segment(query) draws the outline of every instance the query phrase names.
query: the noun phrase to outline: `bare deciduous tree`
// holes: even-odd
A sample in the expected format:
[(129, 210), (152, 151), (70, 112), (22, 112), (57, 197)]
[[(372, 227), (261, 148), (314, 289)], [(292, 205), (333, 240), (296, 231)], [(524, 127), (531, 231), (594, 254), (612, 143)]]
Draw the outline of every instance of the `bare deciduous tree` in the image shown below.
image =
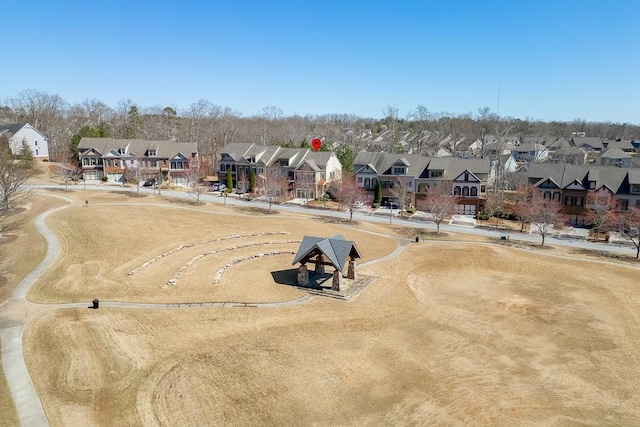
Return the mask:
[(79, 178), (79, 171), (75, 168), (65, 164), (59, 164), (61, 165), (56, 165), (52, 167), (52, 171), (55, 176), (60, 178), (63, 182), (65, 186), (65, 191), (68, 191), (68, 184), (71, 182), (77, 182)]
[(530, 225), (531, 230), (537, 231), (541, 236), (542, 241), (540, 246), (544, 246), (546, 236), (552, 231), (555, 224), (562, 220), (562, 214), (561, 216), (562, 205), (557, 201), (544, 199), (542, 195), (539, 191), (536, 190), (528, 204), (529, 210), (528, 216), (531, 222)]
[(391, 192), (398, 200), (399, 207), (402, 214), (406, 206), (411, 200), (412, 195), (413, 191), (411, 187), (411, 182), (409, 177), (397, 177), (394, 183), (394, 186)]
[(337, 193), (336, 195), (339, 202), (342, 206), (346, 206), (350, 214), (349, 222), (352, 222), (353, 214), (356, 208), (356, 202), (362, 202), (365, 196), (365, 193), (363, 189), (357, 185), (356, 178), (352, 175), (343, 175), (341, 179), (337, 183)]
[(640, 208), (634, 207), (623, 213), (616, 215), (614, 227), (615, 231), (623, 238), (632, 243), (636, 249), (636, 258), (640, 258)]
[(596, 240), (599, 238), (600, 233), (605, 232), (612, 226), (615, 224), (614, 210), (616, 206), (615, 197), (610, 192), (603, 188), (595, 192), (587, 194), (587, 207), (588, 209), (586, 215), (587, 222), (591, 225), (594, 231)]
[(449, 216), (453, 213), (458, 199), (452, 195), (452, 183), (450, 182), (441, 181), (430, 187), (422, 198), (419, 208), (431, 214), (437, 228), (435, 232), (439, 233), (441, 223)]
[(537, 189), (528, 183), (522, 183), (517, 186), (515, 197), (515, 202), (513, 205), (513, 212), (518, 218), (521, 224), (521, 232), (525, 231), (525, 225), (531, 221), (529, 203)]
[(269, 204), (269, 212), (272, 208), (272, 204), (276, 202), (281, 197), (286, 194), (288, 183), (288, 179), (281, 169), (275, 166), (266, 167), (265, 173), (259, 176), (259, 191), (266, 199)]
[(30, 188), (25, 187), (26, 181), (38, 172), (31, 167), (26, 166), (22, 161), (16, 161), (6, 147), (0, 149), (0, 237), (2, 239), (3, 233), (16, 228), (22, 223), (22, 219), (19, 214), (21, 209), (28, 201), (33, 192)]

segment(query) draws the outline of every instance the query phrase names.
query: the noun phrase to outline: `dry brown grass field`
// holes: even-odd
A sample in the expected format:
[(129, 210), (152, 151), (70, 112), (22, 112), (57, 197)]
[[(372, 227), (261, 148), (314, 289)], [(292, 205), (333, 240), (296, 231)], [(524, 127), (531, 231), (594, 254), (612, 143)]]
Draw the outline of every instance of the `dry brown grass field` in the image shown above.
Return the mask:
[[(484, 239), (452, 235), (443, 238), (426, 235), (421, 243), (411, 243), (395, 257), (360, 268), (360, 273), (377, 278), (350, 302), (319, 297), (287, 307), (156, 309), (102, 307), (98, 310), (75, 308), (46, 310), (27, 323), (23, 340), (26, 362), (52, 425), (628, 425), (640, 425), (640, 355), (638, 269), (618, 262), (584, 261), (562, 248), (534, 251), (486, 243)], [(134, 198), (118, 194), (74, 191), (80, 203), (51, 215), (46, 223), (61, 238), (61, 255), (29, 293), (31, 301), (55, 303), (100, 300), (153, 302), (224, 301), (273, 302), (293, 300), (305, 294), (301, 290), (274, 282), (271, 272), (293, 268), (291, 253), (255, 258), (227, 268), (218, 284), (212, 283), (216, 270), (231, 260), (269, 251), (295, 251), (302, 236), (341, 234), (356, 241), (367, 261), (389, 254), (399, 245), (394, 237), (411, 239), (414, 232), (399, 225), (348, 225), (288, 214), (259, 215), (253, 210), (210, 205), (193, 207), (156, 196)], [(166, 283), (188, 264), (173, 287)], [(128, 274), (164, 253), (162, 257), (133, 274)], [(266, 232), (287, 234), (233, 237)]]

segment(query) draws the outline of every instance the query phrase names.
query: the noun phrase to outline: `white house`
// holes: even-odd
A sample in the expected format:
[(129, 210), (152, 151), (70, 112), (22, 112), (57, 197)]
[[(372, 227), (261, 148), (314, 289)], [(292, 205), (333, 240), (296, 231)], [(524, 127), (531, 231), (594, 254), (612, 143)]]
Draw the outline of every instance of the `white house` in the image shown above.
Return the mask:
[(8, 138), (11, 151), (15, 155), (19, 153), (24, 143), (26, 143), (31, 149), (34, 155), (37, 160), (49, 160), (48, 139), (40, 132), (28, 123), (11, 123), (0, 126), (0, 136)]

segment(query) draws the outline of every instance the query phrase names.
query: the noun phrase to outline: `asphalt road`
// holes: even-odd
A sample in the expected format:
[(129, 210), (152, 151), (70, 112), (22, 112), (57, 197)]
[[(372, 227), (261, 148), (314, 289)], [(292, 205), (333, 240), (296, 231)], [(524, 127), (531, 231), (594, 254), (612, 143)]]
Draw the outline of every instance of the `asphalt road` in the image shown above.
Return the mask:
[[(502, 230), (495, 230), (459, 225), (440, 224), (440, 230), (444, 232), (460, 233), (499, 239), (504, 235), (508, 235), (509, 239), (529, 243), (541, 243), (541, 236)], [(558, 245), (590, 250), (596, 250), (631, 256), (635, 256), (636, 252), (635, 247), (614, 244), (589, 242), (581, 239), (556, 238), (548, 236), (545, 239), (545, 245)], [(435, 231), (437, 226), (433, 223), (420, 220), (413, 220), (399, 219), (392, 216), (398, 211), (393, 210), (391, 219), (386, 208), (383, 214), (371, 214), (363, 210), (354, 212), (352, 220), (356, 221), (400, 225), (423, 230)], [(320, 216), (344, 219), (349, 219), (349, 212), (342, 212), (331, 210), (318, 209), (286, 203), (284, 204), (274, 204), (271, 209), (275, 211), (316, 215)], [(222, 204), (233, 206), (258, 206), (262, 208), (268, 208), (268, 203), (256, 199), (249, 201), (234, 196), (221, 197), (220, 193), (203, 193), (199, 199), (204, 202)], [(70, 191), (116, 191), (137, 192), (136, 187), (125, 187), (107, 184), (89, 184), (85, 186), (81, 184), (75, 186), (69, 186)], [(196, 201), (192, 195), (185, 191), (161, 190), (162, 196)], [(152, 195), (158, 191), (151, 188), (140, 186), (140, 193)], [(37, 185), (31, 187), (47, 189), (58, 189), (65, 188), (59, 185)]]

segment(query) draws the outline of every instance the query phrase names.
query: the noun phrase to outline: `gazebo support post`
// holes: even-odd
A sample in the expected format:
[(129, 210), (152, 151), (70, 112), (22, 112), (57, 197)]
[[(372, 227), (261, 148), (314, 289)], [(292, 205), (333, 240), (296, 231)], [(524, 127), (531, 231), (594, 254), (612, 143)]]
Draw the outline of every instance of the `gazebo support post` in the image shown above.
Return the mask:
[(322, 255), (318, 255), (316, 256), (315, 265), (315, 274), (324, 274), (325, 272), (323, 261), (323, 257)]
[(297, 276), (297, 284), (301, 286), (308, 286), (309, 284), (309, 274), (306, 265), (302, 264), (298, 269)]
[(333, 273), (332, 287), (331, 289), (339, 292), (341, 287), (342, 281), (342, 274), (339, 270), (335, 270)]
[(357, 278), (356, 261), (354, 260), (350, 260), (348, 266), (347, 278), (352, 280), (356, 280)]

